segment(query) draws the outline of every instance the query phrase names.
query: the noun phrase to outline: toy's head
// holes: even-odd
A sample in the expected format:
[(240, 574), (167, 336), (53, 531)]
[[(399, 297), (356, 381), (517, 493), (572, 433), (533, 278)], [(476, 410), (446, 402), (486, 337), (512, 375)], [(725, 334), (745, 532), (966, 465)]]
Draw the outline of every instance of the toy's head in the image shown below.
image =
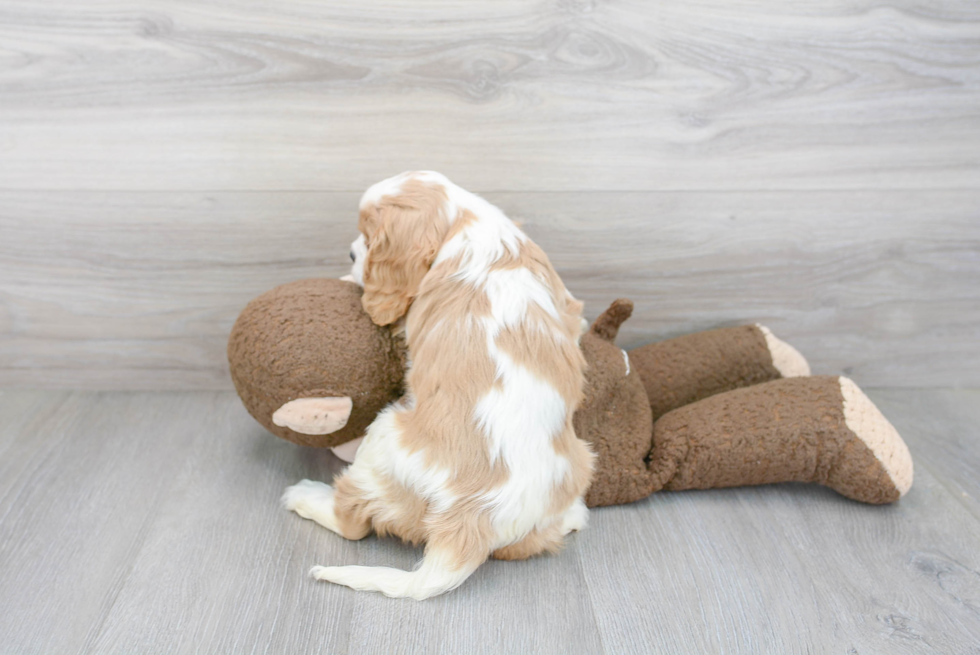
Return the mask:
[(334, 279), (307, 279), (279, 286), (251, 301), (234, 324), (228, 345), (228, 356), (233, 382), (247, 410), (259, 423), (278, 436), (303, 446), (334, 447), (361, 436), (380, 410), (401, 395), (405, 368), (405, 350), (403, 340), (393, 336), (391, 329), (375, 326), (361, 307), (361, 288), (352, 283)]

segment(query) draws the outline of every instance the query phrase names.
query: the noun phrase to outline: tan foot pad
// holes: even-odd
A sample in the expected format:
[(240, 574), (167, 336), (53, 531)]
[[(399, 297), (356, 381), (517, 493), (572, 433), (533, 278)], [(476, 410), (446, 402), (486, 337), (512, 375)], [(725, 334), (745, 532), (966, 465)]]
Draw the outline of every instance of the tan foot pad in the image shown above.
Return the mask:
[(897, 431), (865, 394), (848, 378), (840, 376), (839, 380), (843, 401), (843, 409), (846, 425), (871, 451), (884, 468), (900, 496), (905, 495), (911, 487), (913, 479), (913, 464), (909, 450)]
[(810, 376), (811, 370), (808, 363), (801, 353), (789, 344), (774, 336), (770, 329), (760, 324), (755, 325), (762, 332), (771, 356), (773, 365), (784, 378)]

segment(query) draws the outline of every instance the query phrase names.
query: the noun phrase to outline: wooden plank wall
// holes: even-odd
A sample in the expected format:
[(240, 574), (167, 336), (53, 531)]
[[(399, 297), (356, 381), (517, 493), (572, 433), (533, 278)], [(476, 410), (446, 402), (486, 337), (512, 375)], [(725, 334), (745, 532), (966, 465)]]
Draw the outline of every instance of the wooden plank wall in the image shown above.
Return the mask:
[(819, 373), (847, 373), (863, 386), (980, 386), (980, 5), (970, 0), (880, 2), (876, 0), (542, 2), (226, 2), (6, 0), (0, 6), (0, 387), (107, 389), (228, 389), (224, 341), (238, 311), (256, 294), (291, 279), (344, 273), (359, 192), (376, 180), (413, 167), (439, 170), (520, 218), (594, 317), (613, 297), (630, 296), (638, 307), (620, 341), (625, 346), (721, 325), (760, 320), (801, 349)]

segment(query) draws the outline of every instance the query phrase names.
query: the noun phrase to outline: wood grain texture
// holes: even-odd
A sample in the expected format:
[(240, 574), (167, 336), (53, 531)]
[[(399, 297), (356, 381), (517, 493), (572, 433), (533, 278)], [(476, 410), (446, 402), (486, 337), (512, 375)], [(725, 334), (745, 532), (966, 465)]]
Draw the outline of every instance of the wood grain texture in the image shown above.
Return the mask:
[[(594, 318), (615, 297), (632, 297), (637, 308), (618, 340), (623, 347), (724, 325), (761, 321), (800, 349), (819, 373), (846, 373), (863, 386), (980, 386), (980, 191), (791, 192), (495, 193), (486, 196), (516, 218), (548, 253), (571, 290), (586, 302), (587, 315)], [(276, 285), (300, 278), (346, 274), (358, 193), (314, 193), (0, 192), (0, 380), (0, 386), (107, 389), (231, 389), (224, 348), (234, 318), (249, 300)]]
[(703, 0), (696, 2), (498, 2), (483, 6), (455, 1), (323, 3), (294, 0), (282, 3), (95, 0), (90, 2), (7, 0), (0, 10), (0, 189), (358, 190), (397, 171), (421, 167), (441, 170), (473, 190), (883, 189), (975, 188), (980, 177), (980, 7), (971, 0), (917, 0), (768, 3)]
[[(977, 653), (980, 642), (980, 521), (949, 483), (971, 484), (957, 476), (980, 467), (980, 391), (889, 389), (869, 392), (907, 439), (918, 468), (911, 493), (892, 507), (865, 507), (817, 486), (789, 485), (701, 492), (662, 493), (632, 505), (594, 510), (589, 528), (573, 537), (562, 554), (519, 563), (489, 562), (455, 592), (423, 602), (394, 600), (313, 581), (306, 574), (312, 564), (355, 563), (412, 567), (421, 552), (386, 539), (349, 542), (278, 507), (281, 490), (302, 477), (327, 479), (341, 467), (333, 455), (279, 441), (256, 424), (230, 392), (158, 393), (0, 392), (0, 649), (5, 652), (274, 653), (639, 653), (654, 652), (799, 653)], [(955, 446), (935, 448), (935, 434), (959, 433)]]
[(23, 395), (5, 391), (0, 397), (0, 414), (5, 420), (14, 409), (13, 421), (3, 420), (0, 435), (0, 553), (0, 650), (11, 652), (61, 653), (87, 650), (110, 611), (155, 518), (155, 506), (170, 488), (172, 476), (186, 458), (191, 437), (201, 429), (214, 430), (208, 398), (157, 394), (150, 402), (135, 396), (64, 393)]

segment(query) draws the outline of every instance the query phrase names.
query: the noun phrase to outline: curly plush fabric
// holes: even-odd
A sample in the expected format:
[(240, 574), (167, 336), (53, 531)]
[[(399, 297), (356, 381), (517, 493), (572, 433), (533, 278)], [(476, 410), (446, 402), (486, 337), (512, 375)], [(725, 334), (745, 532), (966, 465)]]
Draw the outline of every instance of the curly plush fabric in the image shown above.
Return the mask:
[[(253, 300), (241, 313), (232, 330), (228, 345), (228, 356), (232, 378), (239, 395), (250, 414), (273, 434), (303, 446), (324, 447), (336, 446), (361, 436), (383, 407), (401, 395), (405, 366), (404, 342), (393, 335), (391, 330), (374, 325), (361, 306), (361, 289), (352, 283), (334, 279), (307, 279), (279, 286)], [(351, 397), (353, 408), (345, 426), (331, 434), (317, 435), (303, 434), (273, 423), (272, 414), (284, 404), (299, 397)]]
[[(895, 502), (911, 485), (912, 460), (905, 445), (877, 409), (853, 431), (848, 424), (842, 387), (843, 379), (833, 375), (782, 379), (720, 394), (672, 411), (654, 425), (654, 451), (666, 449), (683, 455), (667, 465), (674, 469), (663, 489), (672, 490), (719, 488), (793, 481), (826, 485), (846, 497), (866, 503), (877, 504)], [(867, 406), (874, 407), (860, 391), (856, 392)], [(883, 439), (871, 440), (883, 433)]]
[(645, 460), (650, 451), (652, 422), (649, 401), (638, 373), (631, 365), (627, 373), (628, 360), (626, 354), (613, 344), (620, 324), (631, 315), (633, 304), (627, 300), (617, 300), (596, 321), (580, 342), (587, 364), (583, 400), (574, 416), (576, 435), (590, 443), (597, 456), (592, 484), (586, 496), (586, 504), (591, 507), (631, 502), (649, 495), (652, 484)]
[(781, 378), (780, 372), (773, 366), (772, 359), (764, 334), (758, 326), (739, 326), (701, 332), (643, 346), (630, 351), (630, 358), (641, 372), (655, 421), (671, 410), (723, 392)]

